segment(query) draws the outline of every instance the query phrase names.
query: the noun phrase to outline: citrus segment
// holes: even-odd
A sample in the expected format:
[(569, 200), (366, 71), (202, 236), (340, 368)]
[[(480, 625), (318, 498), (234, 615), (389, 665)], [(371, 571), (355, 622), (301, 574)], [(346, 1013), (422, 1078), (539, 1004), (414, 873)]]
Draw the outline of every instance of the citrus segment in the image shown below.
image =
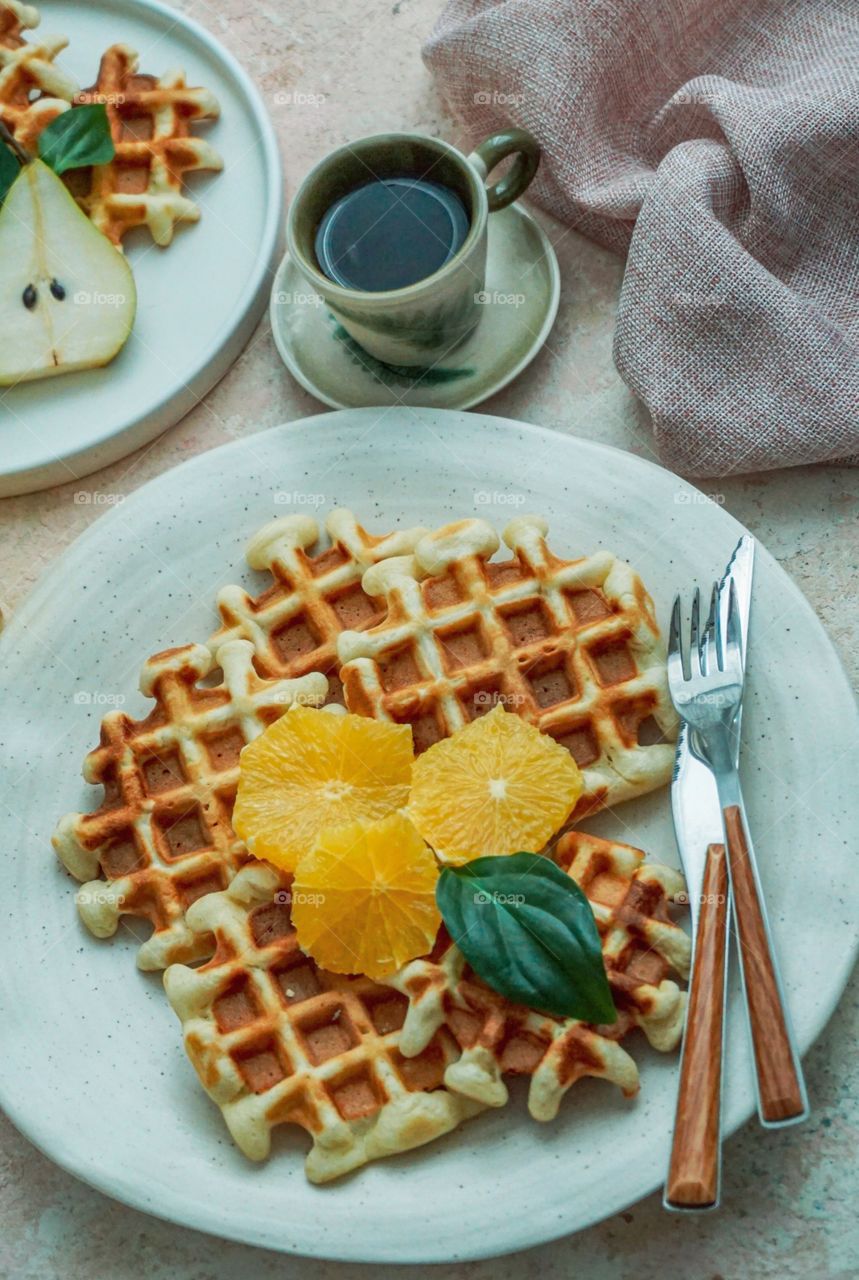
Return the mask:
[(438, 869), (434, 856), (410, 821), (401, 814), (394, 814), (374, 823), (360, 821), (322, 831), (314, 847), (300, 858), (292, 888), (292, 918), (300, 945), (321, 967), (333, 972), (364, 974), (373, 978), (384, 977), (432, 948), (441, 920), (435, 899)]
[(289, 711), (244, 748), (240, 757), (240, 777), (233, 817), (233, 828), (254, 856), (268, 860), (288, 870), (293, 870), (300, 855), (312, 847), (321, 829), (363, 819), (378, 819), (402, 807), (407, 802), (413, 757), (411, 728), (351, 715), (336, 715), (303, 706)]
[(410, 800), (406, 811), (423, 837), (446, 862), (459, 864), (480, 856), (507, 855), (519, 851), (539, 852), (572, 811), (582, 791), (582, 776), (570, 753), (548, 736), (499, 704), (491, 712), (467, 725), (456, 734), (429, 747), (415, 762)]

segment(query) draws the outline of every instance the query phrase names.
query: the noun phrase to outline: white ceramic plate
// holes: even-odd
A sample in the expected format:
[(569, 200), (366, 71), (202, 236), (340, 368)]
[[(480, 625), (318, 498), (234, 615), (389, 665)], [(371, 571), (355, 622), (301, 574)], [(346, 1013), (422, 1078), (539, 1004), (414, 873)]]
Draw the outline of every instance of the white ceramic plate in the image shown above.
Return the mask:
[(0, 390), (0, 496), (32, 491), (79, 478), (128, 454), (183, 417), (231, 366), (249, 339), (266, 305), (281, 232), (283, 185), (276, 139), (261, 98), (238, 62), (203, 29), (169, 5), (147, 0), (40, 0), (41, 32), (66, 34), (71, 42), (58, 59), (84, 88), (95, 82), (101, 53), (110, 43), (125, 42), (139, 52), (141, 71), (158, 74), (178, 66), (185, 69), (189, 85), (211, 88), (221, 103), (221, 119), (195, 126), (194, 132), (210, 141), (224, 159), (223, 173), (189, 175), (185, 189), (202, 210), (200, 222), (178, 226), (171, 246), (158, 249), (144, 229), (133, 232), (124, 242), (137, 284), (138, 309), (133, 333), (120, 355), (107, 367)]
[[(53, 856), (48, 839), (59, 814), (98, 802), (78, 779), (82, 757), (97, 739), (99, 717), (121, 697), (129, 714), (147, 709), (135, 688), (139, 660), (156, 649), (208, 635), (215, 587), (242, 577), (242, 549), (250, 533), (273, 514), (348, 503), (375, 529), (479, 513), (501, 525), (516, 512), (539, 511), (550, 519), (552, 545), (564, 556), (608, 546), (638, 566), (665, 619), (675, 588), (713, 580), (743, 530), (734, 519), (675, 476), (626, 453), (489, 416), (432, 410), (362, 410), (316, 416), (209, 452), (153, 481), (100, 520), (66, 552), (28, 598), (0, 641), (1, 858), (0, 1025), (4, 1029), (0, 1101), (21, 1130), (56, 1162), (112, 1196), (165, 1218), (254, 1244), (340, 1259), (409, 1262), (472, 1258), (518, 1249), (571, 1232), (615, 1212), (657, 1187), (666, 1168), (678, 1059), (648, 1051), (642, 1037), (628, 1043), (641, 1068), (642, 1090), (632, 1102), (604, 1082), (586, 1081), (571, 1090), (557, 1123), (542, 1127), (529, 1119), (521, 1101), (477, 1118), (430, 1147), (373, 1165), (327, 1188), (309, 1186), (302, 1171), (303, 1134), (282, 1134), (267, 1165), (253, 1167), (232, 1147), (219, 1113), (198, 1087), (158, 977), (135, 970), (135, 940), (124, 930), (108, 943), (93, 940), (77, 922), (72, 884)], [(799, 1041), (807, 1049), (831, 1014), (848, 975), (856, 945), (855, 869), (857, 719), (850, 690), (824, 630), (796, 587), (763, 549), (755, 582), (743, 764), (751, 819)], [(594, 829), (639, 843), (655, 857), (676, 862), (665, 791), (593, 820)], [(753, 1111), (751, 1067), (739, 994), (732, 990), (727, 1040), (726, 1123), (732, 1130)]]

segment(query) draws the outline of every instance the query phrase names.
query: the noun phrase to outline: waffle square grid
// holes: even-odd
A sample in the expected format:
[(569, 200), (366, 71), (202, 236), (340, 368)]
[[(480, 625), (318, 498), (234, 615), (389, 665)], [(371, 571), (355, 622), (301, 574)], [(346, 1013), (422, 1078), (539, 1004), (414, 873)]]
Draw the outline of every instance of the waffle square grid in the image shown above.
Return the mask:
[(211, 961), (197, 969), (175, 964), (163, 975), (168, 999), (183, 1024), (186, 1050), (208, 1095), (219, 1106), (233, 1138), (246, 1156), (259, 1161), (269, 1155), (272, 1130), (282, 1125), (300, 1125), (314, 1141), (304, 1166), (312, 1182), (329, 1181), (371, 1160), (427, 1143), (482, 1109), (481, 1104), (444, 1088), (444, 1070), (460, 1053), (448, 1030), (439, 1027), (418, 1053), (406, 1058), (399, 1050), (399, 1040), (408, 1005), (406, 997), (365, 977), (345, 977), (324, 972), (299, 949), (290, 918), (290, 879), (266, 864), (252, 861), (238, 874), (226, 891), (201, 898), (188, 913), (189, 924), (203, 937), (215, 936), (217, 948)]
[(574, 1019), (561, 1019), (515, 1004), (480, 981), (444, 930), (431, 956), (413, 961), (386, 981), (410, 1000), (401, 1042), (403, 1054), (419, 1053), (440, 1027), (448, 1027), (463, 1052), (445, 1071), (444, 1085), (488, 1106), (504, 1106), (508, 1099), (505, 1075), (530, 1076), (528, 1110), (537, 1121), (554, 1120), (566, 1091), (585, 1076), (610, 1080), (629, 1097), (638, 1091), (639, 1079), (635, 1062), (618, 1041), (639, 1027), (653, 1047), (666, 1053), (677, 1047), (682, 1031), (687, 997), (675, 979), (688, 977), (691, 955), (690, 937), (671, 919), (670, 904), (685, 886), (681, 874), (670, 867), (645, 862), (641, 850), (580, 832), (570, 832), (559, 840), (553, 858), (580, 885), (591, 904), (602, 941), (603, 958), (618, 1017), (613, 1025), (593, 1026)]
[[(253, 647), (245, 640), (224, 643), (215, 659), (206, 646), (188, 645), (153, 656), (142, 666), (141, 691), (156, 702), (148, 718), (137, 722), (118, 710), (103, 717), (100, 745), (85, 759), (84, 779), (105, 789), (102, 804), (92, 814), (70, 813), (60, 821), (53, 838), (54, 849), (68, 870), (83, 884), (76, 897), (84, 924), (99, 938), (115, 934), (121, 916), (140, 917), (152, 923), (152, 934), (138, 949), (138, 967), (155, 970), (175, 961), (199, 959), (211, 954), (211, 939), (202, 938), (187, 927), (185, 912), (198, 897), (223, 889), (249, 855), (231, 826), (241, 748), (297, 702), (319, 706), (326, 696), (327, 682), (320, 672), (282, 681), (260, 679), (253, 666)], [(204, 681), (218, 672), (219, 663), (223, 682), (209, 687)]]
[(483, 520), (461, 520), (419, 540), (413, 556), (392, 558), (368, 570), (363, 579), (364, 591), (387, 599), (388, 615), (376, 627), (343, 633), (337, 642), (347, 706), (352, 712), (411, 724), (418, 752), (449, 735), (499, 701), (545, 731), (570, 750), (583, 772), (584, 789), (573, 818), (644, 793), (670, 780), (677, 723), (667, 690), (664, 654), (651, 599), (631, 567), (604, 551), (570, 562), (555, 557), (546, 544), (547, 523), (538, 517), (522, 516), (508, 524), (503, 536), (514, 557), (501, 563), (490, 560), (499, 543), (494, 530)]
[(273, 582), (257, 597), (234, 585), (223, 588), (217, 597), (223, 625), (207, 642), (214, 653), (227, 639), (246, 638), (254, 645), (256, 669), (262, 676), (280, 678), (302, 675), (309, 671), (322, 671), (329, 679), (329, 701), (343, 703), (336, 648), (337, 636), (345, 629), (359, 630), (379, 622), (384, 615), (384, 604), (362, 590), (364, 571), (386, 558), (410, 553), (427, 531), (419, 526), (382, 536), (370, 535), (346, 508), (331, 511), (325, 524), (332, 543), (328, 548), (315, 550), (320, 535), (317, 522), (308, 515), (288, 515), (269, 522), (252, 538), (246, 553), (250, 568), (271, 575)]

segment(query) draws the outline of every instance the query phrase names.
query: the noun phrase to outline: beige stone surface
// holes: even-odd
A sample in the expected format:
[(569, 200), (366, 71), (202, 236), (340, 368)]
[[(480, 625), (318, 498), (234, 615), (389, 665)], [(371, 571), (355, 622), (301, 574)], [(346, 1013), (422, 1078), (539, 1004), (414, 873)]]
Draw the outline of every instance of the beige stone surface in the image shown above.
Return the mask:
[[(813, 1118), (802, 1128), (768, 1135), (750, 1123), (725, 1148), (724, 1206), (719, 1214), (692, 1221), (663, 1215), (656, 1196), (589, 1230), (531, 1253), (480, 1264), (401, 1269), (412, 1278), (522, 1280), (537, 1268), (546, 1280), (577, 1275), (595, 1280), (656, 1280), (664, 1275), (709, 1280), (826, 1279), (859, 1275), (859, 1239), (856, 1222), (859, 1067), (857, 1063), (857, 985), (855, 977), (832, 1021), (806, 1060)], [(258, 80), (281, 138), (289, 192), (314, 160), (348, 138), (388, 128), (411, 127), (467, 143), (446, 113), (419, 58), (419, 45), (441, 8), (441, 0), (338, 0), (199, 3), (189, 0), (182, 7), (222, 39)], [(104, 1198), (55, 1167), (0, 1118), (0, 1277), (29, 1280), (149, 1277), (158, 1280), (299, 1276), (304, 1280), (360, 1280), (378, 1269), (293, 1260), (223, 1242), (146, 1217)], [(43, 493), (0, 501), (0, 605), (9, 614), (52, 559), (100, 513), (97, 504), (77, 499), (81, 493), (126, 494), (183, 460), (225, 441), (324, 410), (283, 370), (264, 320), (244, 353), (220, 384), (183, 421), (144, 450), (95, 475)], [(484, 404), (485, 410), (654, 456), (645, 413), (620, 381), (610, 360), (613, 319), (623, 264), (587, 241), (543, 217), (560, 259), (563, 283), (560, 315), (545, 349), (515, 385)], [(859, 471), (820, 467), (702, 484), (769, 547), (816, 607), (856, 682), (859, 599)], [(797, 850), (797, 856), (824, 857), (824, 850)]]

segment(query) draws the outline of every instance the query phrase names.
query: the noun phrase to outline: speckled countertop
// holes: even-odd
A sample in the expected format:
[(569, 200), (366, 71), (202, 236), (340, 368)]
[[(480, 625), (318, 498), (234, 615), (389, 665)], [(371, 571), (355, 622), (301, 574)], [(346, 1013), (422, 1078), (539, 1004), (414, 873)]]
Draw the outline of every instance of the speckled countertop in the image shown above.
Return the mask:
[[(833, 1019), (805, 1062), (814, 1116), (802, 1128), (768, 1135), (750, 1123), (726, 1145), (722, 1211), (696, 1221), (664, 1215), (655, 1195), (615, 1218), (543, 1249), (482, 1263), (401, 1270), (411, 1278), (519, 1280), (537, 1269), (547, 1280), (578, 1274), (592, 1280), (655, 1280), (669, 1275), (697, 1280), (828, 1280), (859, 1275), (859, 1231), (857, 1227), (859, 1096), (857, 985), (855, 975)], [(464, 142), (442, 107), (419, 57), (419, 46), (441, 7), (441, 0), (399, 0), (395, 3), (265, 0), (254, 6), (226, 0), (218, 6), (189, 0), (182, 7), (225, 41), (259, 81), (280, 134), (290, 191), (313, 161), (348, 138), (387, 128), (411, 127)], [(303, 1280), (364, 1280), (379, 1269), (290, 1259), (222, 1241), (151, 1219), (101, 1196), (58, 1169), (0, 1119), (0, 1277), (29, 1280), (149, 1277), (153, 1280), (213, 1280), (217, 1277), (301, 1276)], [(610, 357), (613, 319), (622, 266), (612, 256), (543, 217), (560, 259), (563, 280), (560, 313), (547, 347), (515, 385), (484, 404), (486, 411), (584, 435), (651, 457), (652, 443), (645, 416), (616, 374)], [(819, 467), (701, 484), (765, 543), (806, 593), (830, 632), (855, 683), (859, 626), (859, 471)], [(203, 403), (158, 441), (86, 482), (95, 490), (123, 494), (196, 453), (322, 409), (284, 372), (264, 320), (242, 357)], [(78, 483), (0, 502), (0, 605), (12, 612), (45, 567), (98, 513), (98, 507), (73, 502)]]

